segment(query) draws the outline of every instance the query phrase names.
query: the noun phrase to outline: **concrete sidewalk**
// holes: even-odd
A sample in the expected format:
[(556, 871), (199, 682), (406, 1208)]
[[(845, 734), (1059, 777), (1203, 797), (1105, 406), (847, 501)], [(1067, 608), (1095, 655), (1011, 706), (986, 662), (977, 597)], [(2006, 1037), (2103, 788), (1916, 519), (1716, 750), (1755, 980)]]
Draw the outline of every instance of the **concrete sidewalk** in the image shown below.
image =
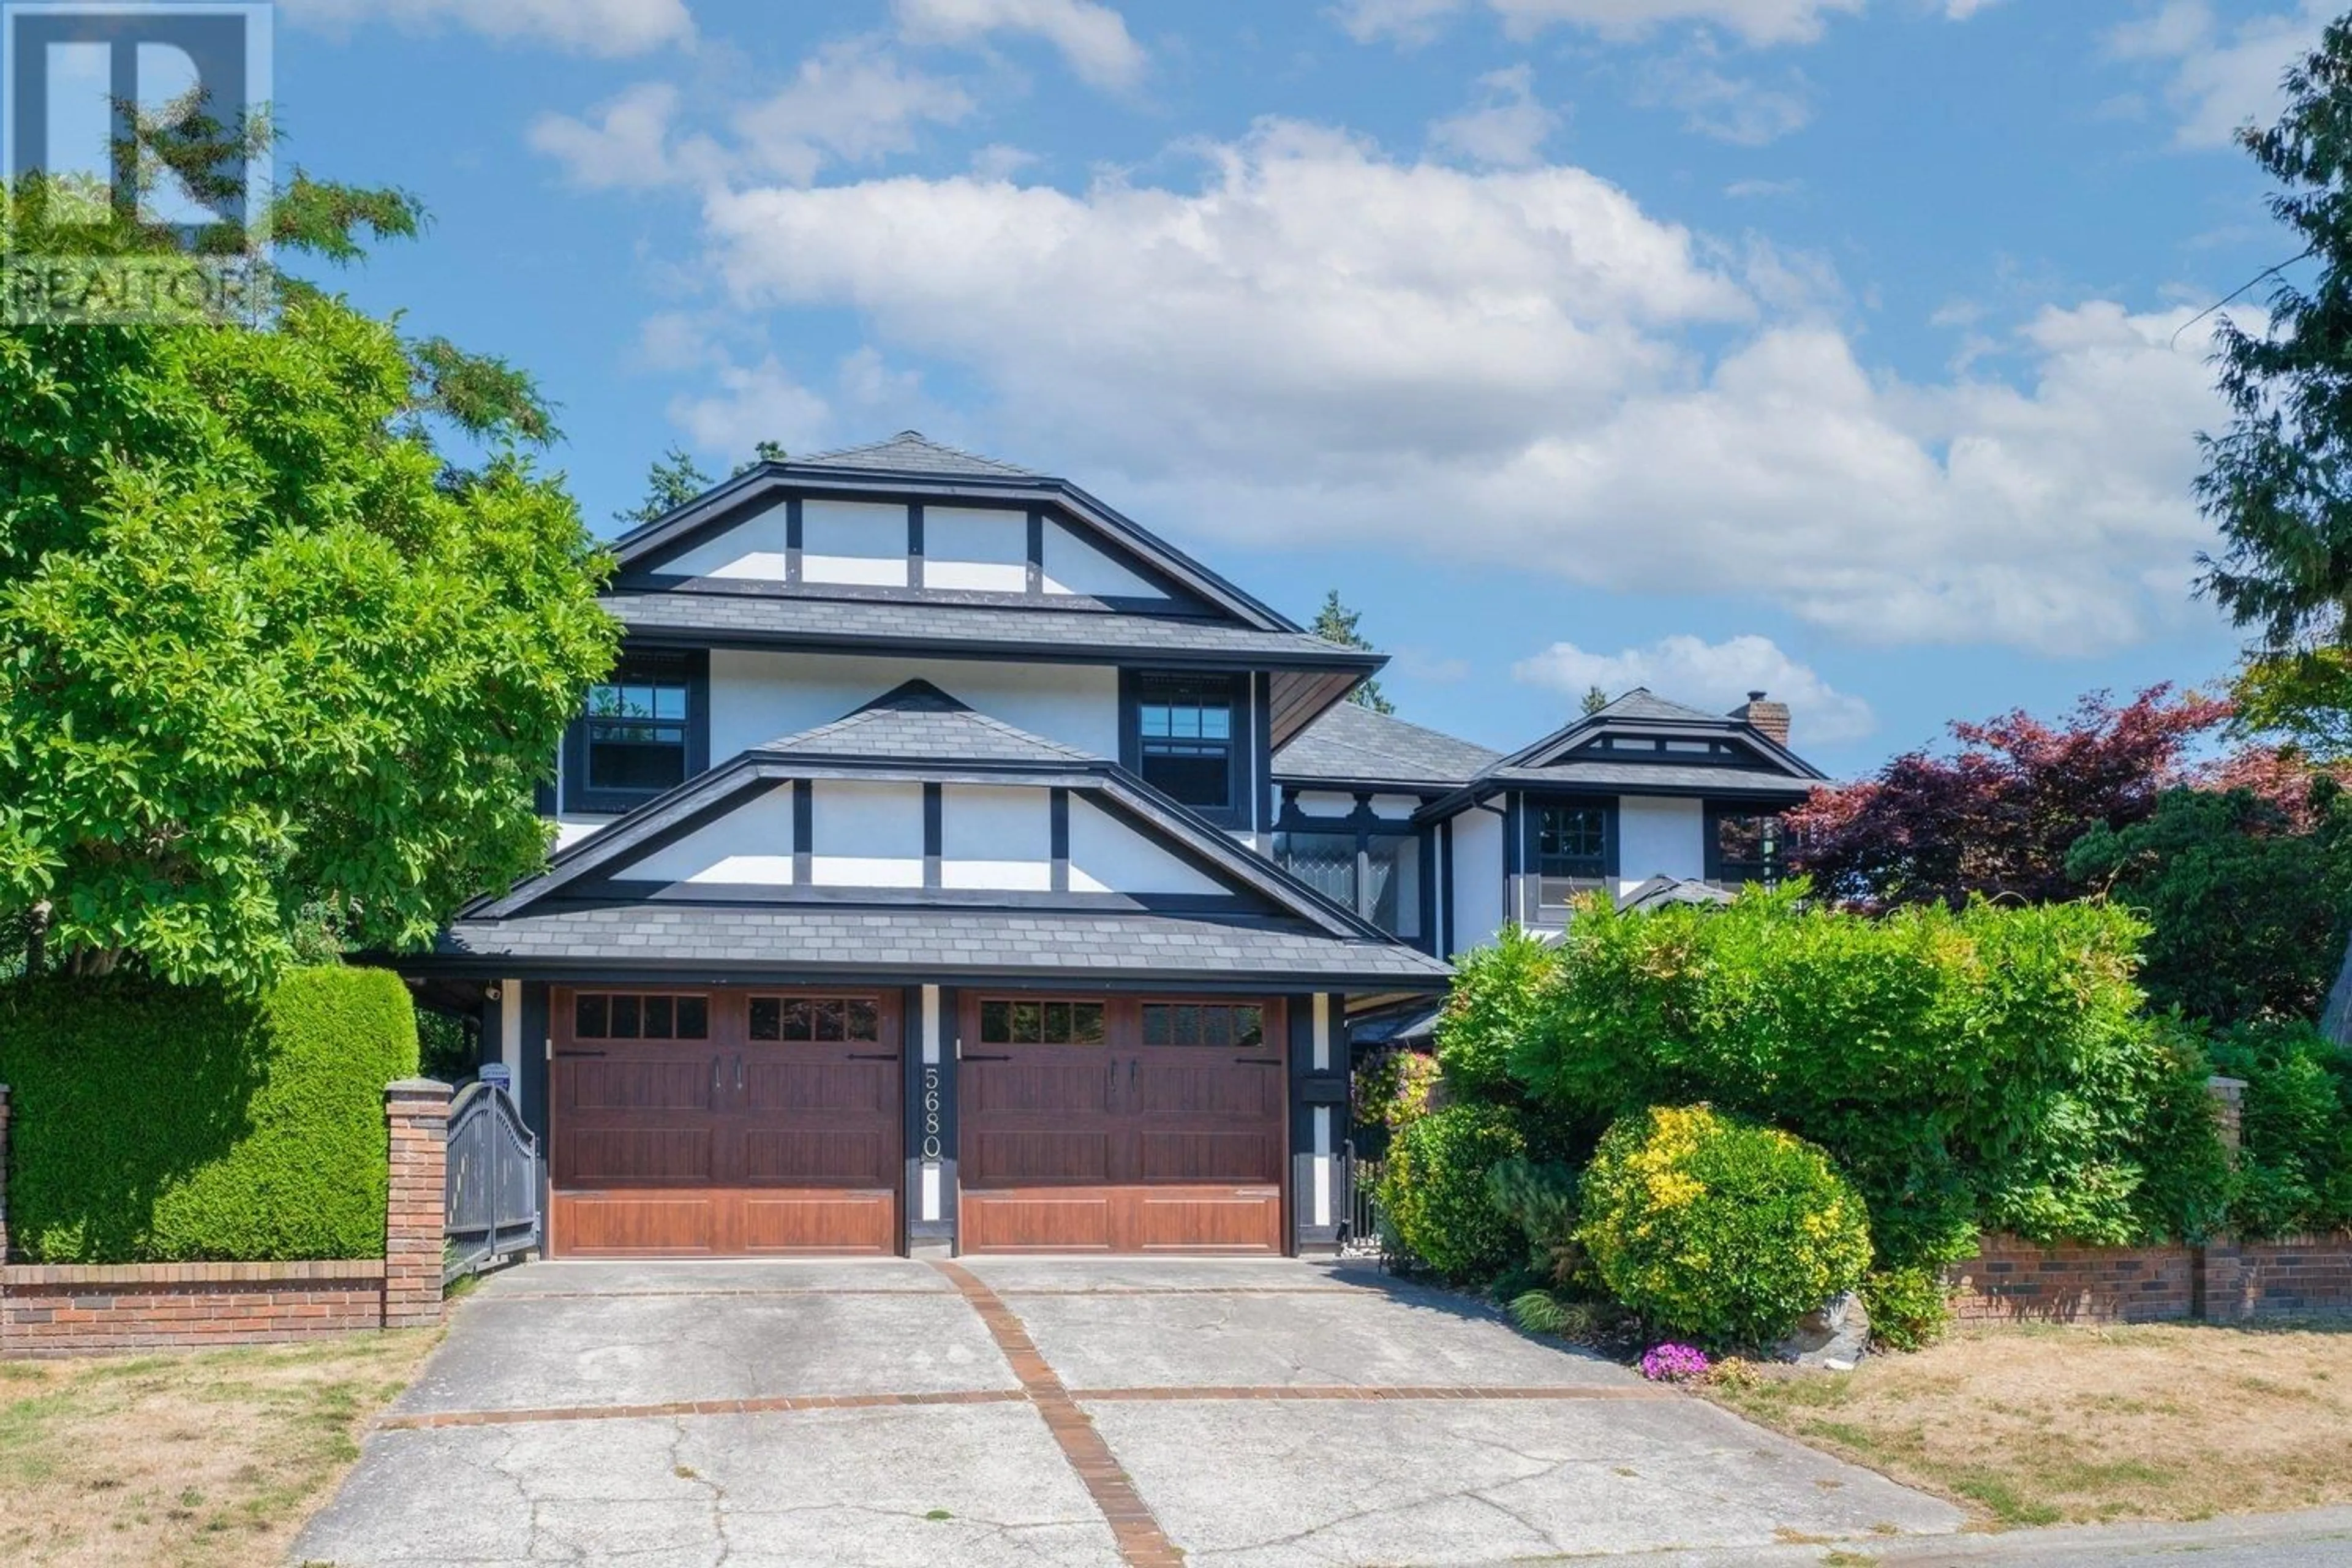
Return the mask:
[(626, 1561), (652, 1565), (887, 1564), (1478, 1564), (1676, 1548), (1750, 1562), (1792, 1540), (1833, 1541), (1858, 1551), (1960, 1527), (1959, 1511), (1641, 1380), (1613, 1363), (1535, 1342), (1461, 1300), (1341, 1269), (1295, 1262), (979, 1259), (940, 1268), (912, 1262), (530, 1266), (490, 1281), (456, 1310), (448, 1341), (370, 1437), (351, 1481), (299, 1540), (293, 1560), (362, 1568), (383, 1564)]

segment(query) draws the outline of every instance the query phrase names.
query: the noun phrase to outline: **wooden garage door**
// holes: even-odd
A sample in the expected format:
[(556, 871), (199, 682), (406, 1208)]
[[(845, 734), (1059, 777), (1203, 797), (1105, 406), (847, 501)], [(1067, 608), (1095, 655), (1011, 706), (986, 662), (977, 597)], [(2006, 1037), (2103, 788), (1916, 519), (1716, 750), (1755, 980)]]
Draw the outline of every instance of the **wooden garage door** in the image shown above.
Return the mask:
[(959, 1077), (961, 1248), (974, 1252), (1279, 1252), (1282, 1248), (1282, 1176), (1286, 1147), (1286, 1079), (1280, 1003), (966, 996)]
[(750, 992), (670, 993), (557, 991), (551, 1085), (551, 1250), (564, 1256), (750, 1256), (788, 1253), (889, 1253), (898, 1249), (901, 1126), (899, 1031), (894, 995)]

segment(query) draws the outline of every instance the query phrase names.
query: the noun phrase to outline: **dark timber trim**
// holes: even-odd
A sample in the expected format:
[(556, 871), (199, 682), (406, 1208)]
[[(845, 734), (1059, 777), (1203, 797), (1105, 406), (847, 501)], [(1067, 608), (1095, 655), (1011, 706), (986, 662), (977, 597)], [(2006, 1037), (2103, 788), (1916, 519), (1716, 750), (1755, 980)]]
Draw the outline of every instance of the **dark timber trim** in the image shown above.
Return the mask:
[(810, 887), (813, 881), (813, 837), (814, 805), (813, 780), (805, 778), (792, 780), (793, 793), (793, 871), (795, 886), (802, 888)]
[(785, 503), (787, 523), (787, 584), (798, 584), (803, 582), (803, 502), (799, 497), (792, 497)]
[(925, 587), (925, 521), (924, 508), (921, 503), (910, 503), (908, 509), (907, 576), (908, 588), (919, 590)]
[(924, 848), (924, 888), (929, 890), (939, 890), (942, 886), (943, 827), (944, 819), (943, 786), (938, 783), (925, 783), (922, 787)]
[(1070, 890), (1070, 839), (1069, 791), (1057, 787), (1049, 792), (1049, 823), (1051, 860), (1050, 889), (1054, 894), (1067, 896)]

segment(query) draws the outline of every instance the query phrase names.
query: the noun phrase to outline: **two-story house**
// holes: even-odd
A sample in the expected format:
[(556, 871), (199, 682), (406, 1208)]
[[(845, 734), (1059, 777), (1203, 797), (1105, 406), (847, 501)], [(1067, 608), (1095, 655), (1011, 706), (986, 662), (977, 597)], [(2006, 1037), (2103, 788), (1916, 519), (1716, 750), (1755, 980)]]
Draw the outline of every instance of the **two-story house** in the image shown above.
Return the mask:
[(1443, 990), (1442, 960), (1381, 927), (1381, 899), (1330, 898), (1279, 870), (1268, 854), (1285, 827), (1273, 761), (1383, 661), (1324, 642), (1071, 484), (905, 435), (877, 446), (752, 468), (620, 541), (606, 605), (626, 629), (623, 655), (567, 737), (551, 800), (562, 837), (546, 872), (462, 911), (417, 970), (440, 1005), (480, 1007), (487, 1059), (503, 1062), (546, 1152), (551, 1252), (571, 1257), (900, 1251), (1285, 1251), (1329, 1245), (1339, 1230), (1336, 1155), (1346, 1131), (1349, 1013)]

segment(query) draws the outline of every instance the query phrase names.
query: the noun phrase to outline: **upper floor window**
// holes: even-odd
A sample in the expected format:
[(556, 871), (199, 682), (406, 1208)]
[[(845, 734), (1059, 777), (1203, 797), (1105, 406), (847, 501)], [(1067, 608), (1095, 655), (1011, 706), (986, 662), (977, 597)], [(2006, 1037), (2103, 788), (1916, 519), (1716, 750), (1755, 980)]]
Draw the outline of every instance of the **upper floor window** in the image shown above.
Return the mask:
[(1409, 941), (1419, 938), (1421, 846), (1416, 836), (1365, 832), (1285, 831), (1275, 835), (1275, 858), (1291, 875), (1395, 936)]
[(1715, 807), (1708, 812), (1708, 880), (1727, 885), (1752, 882), (1772, 884), (1779, 877), (1782, 826), (1776, 816)]
[(1236, 682), (1230, 677), (1140, 676), (1135, 679), (1135, 769), (1148, 782), (1181, 803), (1213, 816), (1237, 812), (1244, 801), (1236, 764), (1240, 718)]
[(646, 652), (625, 655), (606, 679), (591, 688), (580, 720), (566, 745), (564, 803), (567, 809), (623, 811), (685, 782), (704, 765), (700, 756), (702, 665), (698, 655)]
[(1597, 882), (1608, 877), (1609, 809), (1601, 805), (1552, 805), (1539, 807), (1537, 814), (1536, 871), (1544, 879)]

